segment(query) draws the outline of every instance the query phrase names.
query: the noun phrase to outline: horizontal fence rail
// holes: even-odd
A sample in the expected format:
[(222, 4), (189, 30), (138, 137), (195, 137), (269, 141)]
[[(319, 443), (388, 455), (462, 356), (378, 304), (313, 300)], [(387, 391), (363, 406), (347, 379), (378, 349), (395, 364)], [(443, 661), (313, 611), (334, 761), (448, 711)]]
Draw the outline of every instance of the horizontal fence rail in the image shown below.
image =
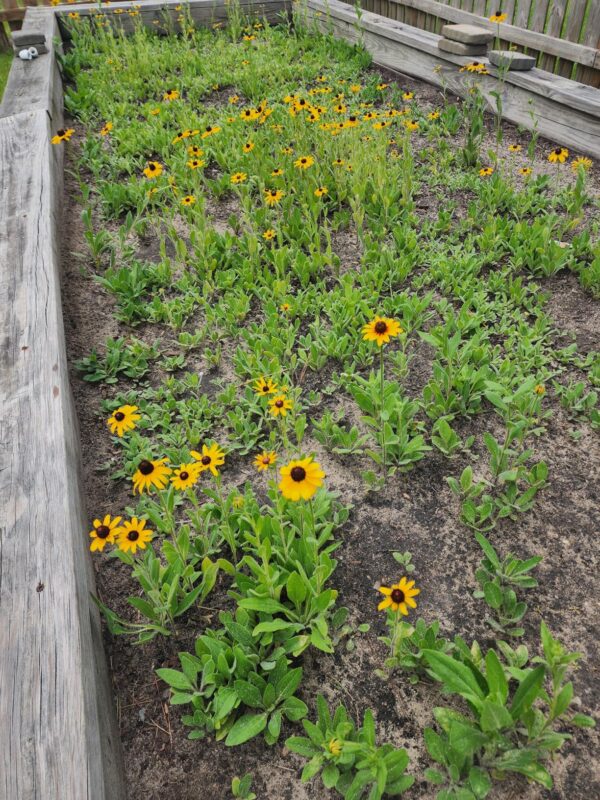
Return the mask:
[[(535, 57), (538, 68), (596, 87), (600, 87), (600, 0), (361, 0), (362, 7), (366, 10), (430, 32), (439, 34), (444, 23), (468, 23), (485, 27), (499, 36), (502, 49), (515, 47)], [(506, 15), (506, 20), (500, 25), (490, 22), (489, 17), (499, 11)]]

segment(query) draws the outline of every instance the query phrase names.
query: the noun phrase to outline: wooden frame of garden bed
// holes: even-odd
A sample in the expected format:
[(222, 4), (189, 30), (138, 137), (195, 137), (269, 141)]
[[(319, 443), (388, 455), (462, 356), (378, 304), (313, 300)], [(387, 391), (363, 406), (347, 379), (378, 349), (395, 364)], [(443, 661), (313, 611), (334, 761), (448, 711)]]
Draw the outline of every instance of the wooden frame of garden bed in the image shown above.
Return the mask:
[[(0, 386), (0, 728), (4, 737), (0, 758), (0, 792), (9, 800), (121, 800), (124, 796), (123, 769), (98, 613), (91, 600), (94, 581), (85, 532), (88, 524), (82, 496), (78, 433), (68, 377), (60, 294), (60, 216), (64, 146), (52, 147), (49, 139), (63, 125), (63, 93), (56, 52), (61, 40), (60, 21), (74, 6), (27, 9), (23, 31), (43, 32), (50, 52), (31, 62), (14, 61), (0, 110), (0, 314), (1, 343)], [(460, 95), (464, 90), (462, 77), (455, 67), (465, 60), (436, 52), (437, 36), (365, 12), (359, 22), (353, 9), (336, 1), (307, 0), (307, 13), (345, 39), (358, 40), (358, 26), (377, 63), (440, 84), (433, 67), (442, 62), (445, 84)], [(539, 120), (539, 131), (583, 152), (600, 155), (600, 93), (539, 71), (527, 75), (511, 74), (507, 80), (505, 107), (508, 120), (530, 123), (527, 98), (534, 93), (536, 114), (559, 108), (562, 123)], [(198, 24), (226, 18), (223, 0), (189, 0), (190, 15)], [(242, 1), (242, 8), (274, 21), (289, 8), (286, 0)], [(180, 0), (144, 3), (139, 16), (148, 25), (166, 13), (176, 22)], [(102, 9), (107, 17), (136, 5), (123, 1)], [(79, 15), (97, 13), (97, 5), (78, 6)], [(129, 25), (132, 19), (122, 13), (118, 24)], [(486, 79), (487, 94), (493, 88), (495, 79)]]
[[(472, 82), (472, 75), (460, 72), (458, 68), (474, 60), (440, 51), (437, 46), (441, 36), (365, 11), (358, 16), (354, 7), (337, 0), (302, 0), (304, 13), (318, 25), (319, 29), (351, 42), (362, 42), (377, 64), (447, 89), (462, 98), (466, 95)], [(532, 128), (534, 121), (539, 134), (576, 151), (600, 158), (600, 90), (539, 69), (526, 72), (509, 71), (506, 75), (502, 93), (503, 118), (528, 128)], [(486, 65), (491, 75), (478, 77), (478, 83), (491, 111), (496, 111), (496, 100), (492, 94), (498, 89), (498, 70), (483, 57), (476, 58)]]

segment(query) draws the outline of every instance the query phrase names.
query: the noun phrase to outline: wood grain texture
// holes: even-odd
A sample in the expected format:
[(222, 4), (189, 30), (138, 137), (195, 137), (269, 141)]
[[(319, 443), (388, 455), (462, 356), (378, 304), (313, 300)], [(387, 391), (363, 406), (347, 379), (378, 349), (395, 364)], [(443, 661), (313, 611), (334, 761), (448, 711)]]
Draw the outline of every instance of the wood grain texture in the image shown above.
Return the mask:
[[(512, 43), (542, 51), (552, 55), (568, 59), (587, 66), (593, 66), (598, 55), (597, 48), (587, 46), (545, 35), (534, 30), (528, 30), (504, 23), (501, 27), (501, 34), (503, 39)], [(450, 22), (475, 24), (486, 28), (496, 34), (498, 25), (490, 22), (487, 18), (445, 5), (437, 0), (392, 0), (400, 3), (408, 8), (419, 9), (435, 15)]]
[[(99, 617), (90, 597), (94, 584), (86, 533), (88, 524), (82, 502), (77, 425), (68, 378), (61, 307), (59, 234), (64, 145), (51, 146), (51, 134), (62, 124), (61, 87), (52, 87), (52, 75), (41, 76), (39, 66), (54, 69), (53, 59), (43, 55), (35, 63), (36, 87), (20, 87), (21, 70), (8, 83), (18, 98), (34, 97), (37, 105), (53, 104), (52, 120), (47, 107), (0, 118), (0, 418), (0, 797), (7, 800), (122, 800), (124, 793), (120, 749), (114, 722), (114, 709), (104, 657)], [(3, 114), (17, 101), (9, 93), (3, 105)]]
[[(508, 72), (502, 95), (505, 119), (531, 128), (533, 114), (541, 135), (570, 147), (575, 151), (600, 157), (600, 94), (589, 87), (535, 69), (527, 73)], [(438, 36), (365, 12), (360, 21), (364, 43), (376, 63), (437, 85), (445, 85), (461, 97), (468, 91), (469, 80), (466, 74), (458, 72), (457, 65), (468, 63), (468, 59), (441, 52), (437, 49)], [(309, 13), (321, 12), (322, 16), (315, 18), (323, 28), (332, 23), (335, 34), (353, 42), (358, 40), (357, 19), (353, 9), (338, 0), (305, 0)], [(495, 110), (495, 99), (491, 93), (500, 85), (492, 75), (480, 82), (481, 89), (490, 109)], [(433, 72), (436, 65), (441, 65), (441, 74)]]

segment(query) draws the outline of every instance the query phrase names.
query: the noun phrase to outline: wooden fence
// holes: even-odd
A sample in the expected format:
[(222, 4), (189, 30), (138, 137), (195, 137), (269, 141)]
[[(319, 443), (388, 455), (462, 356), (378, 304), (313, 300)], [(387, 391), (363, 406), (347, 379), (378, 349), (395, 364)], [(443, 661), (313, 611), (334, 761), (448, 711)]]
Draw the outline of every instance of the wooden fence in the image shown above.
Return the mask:
[[(537, 66), (541, 69), (600, 88), (600, 0), (360, 0), (364, 9), (430, 32), (439, 33), (445, 22), (478, 24), (500, 33), (501, 46), (518, 48), (537, 58)], [(508, 16), (499, 27), (487, 18), (499, 11)]]

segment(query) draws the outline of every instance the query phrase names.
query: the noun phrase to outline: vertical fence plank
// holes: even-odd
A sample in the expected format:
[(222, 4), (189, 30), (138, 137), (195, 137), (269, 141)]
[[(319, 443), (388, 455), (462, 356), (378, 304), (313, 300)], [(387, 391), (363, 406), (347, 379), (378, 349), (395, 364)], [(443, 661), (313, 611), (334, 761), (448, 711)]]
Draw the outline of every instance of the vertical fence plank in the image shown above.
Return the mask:
[[(559, 2), (554, 2), (550, 3), (543, 32), (555, 37), (560, 38), (566, 11), (567, 11), (567, 0), (559, 0)], [(554, 56), (550, 55), (543, 55), (539, 62), (541, 68), (550, 72), (554, 72), (557, 64), (558, 59)]]
[(514, 16), (514, 24), (519, 27), (528, 28), (529, 17), (534, 0), (518, 0), (516, 12)]
[[(600, 3), (596, 0), (591, 0), (584, 33), (581, 39), (582, 44), (600, 49)], [(578, 67), (577, 72), (576, 79), (600, 89), (600, 70), (587, 67)]]
[[(566, 25), (563, 26), (562, 37), (570, 41), (579, 42), (582, 34), (586, 8), (588, 4), (588, 0), (570, 0), (568, 10)], [(558, 70), (559, 74), (565, 77), (570, 78), (575, 70), (575, 66), (573, 62), (567, 61), (561, 58)]]

